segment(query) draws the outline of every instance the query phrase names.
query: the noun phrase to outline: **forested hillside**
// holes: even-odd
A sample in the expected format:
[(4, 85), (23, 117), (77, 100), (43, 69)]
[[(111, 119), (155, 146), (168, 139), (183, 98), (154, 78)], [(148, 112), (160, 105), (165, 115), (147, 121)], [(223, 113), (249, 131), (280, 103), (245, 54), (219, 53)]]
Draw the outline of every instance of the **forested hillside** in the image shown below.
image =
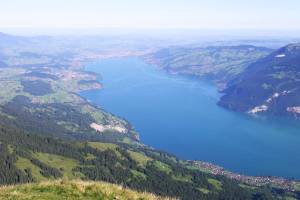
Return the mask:
[[(253, 190), (242, 187), (236, 182), (221, 176), (214, 176), (203, 172), (199, 169), (193, 169), (185, 165), (184, 162), (177, 159), (169, 154), (138, 145), (134, 146), (120, 143), (118, 144), (98, 142), (68, 142), (41, 136), (34, 134), (30, 134), (15, 128), (9, 128), (2, 126), (0, 129), (1, 152), (0, 176), (1, 184), (9, 184), (24, 183), (57, 179), (61, 178), (103, 181), (119, 184), (141, 191), (146, 191), (165, 196), (179, 197), (185, 199), (251, 199), (262, 196), (267, 196), (271, 197), (280, 193), (267, 188), (264, 190), (257, 189)], [(288, 195), (288, 193), (281, 191), (282, 195)]]
[(239, 111), (251, 113), (266, 113), (281, 116), (292, 116), (299, 117), (300, 111), (300, 44), (291, 44), (278, 50), (250, 65), (242, 74), (232, 81), (231, 86), (224, 90), (225, 95), (220, 100), (219, 104), (227, 108)]

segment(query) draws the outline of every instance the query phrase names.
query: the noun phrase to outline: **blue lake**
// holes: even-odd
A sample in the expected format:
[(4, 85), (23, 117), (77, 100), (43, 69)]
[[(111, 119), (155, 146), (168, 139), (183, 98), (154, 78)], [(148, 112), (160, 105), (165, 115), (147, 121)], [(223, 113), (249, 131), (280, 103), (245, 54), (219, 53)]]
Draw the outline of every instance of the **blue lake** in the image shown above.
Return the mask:
[(101, 90), (94, 90), (81, 93), (81, 95), (110, 112), (126, 119), (132, 124), (139, 133), (142, 142), (158, 149), (167, 151), (181, 158), (207, 161), (224, 167), (229, 170), (248, 175), (269, 175), (300, 179), (300, 127), (298, 122), (281, 119), (274, 119), (256, 118), (229, 111), (216, 105), (220, 95), (214, 85), (208, 82), (190, 78), (170, 75), (151, 66), (136, 58), (120, 58), (118, 59), (110, 59), (90, 64), (86, 68), (86, 70), (96, 72), (102, 75), (101, 81), (105, 87)]

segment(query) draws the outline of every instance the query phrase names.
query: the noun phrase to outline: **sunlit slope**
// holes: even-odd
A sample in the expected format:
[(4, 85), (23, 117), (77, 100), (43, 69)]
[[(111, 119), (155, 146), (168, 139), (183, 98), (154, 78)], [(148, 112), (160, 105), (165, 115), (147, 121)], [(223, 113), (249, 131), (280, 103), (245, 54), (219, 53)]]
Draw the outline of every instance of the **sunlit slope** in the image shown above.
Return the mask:
[(123, 200), (166, 200), (171, 198), (166, 198), (157, 196), (149, 193), (144, 193), (124, 188), (118, 185), (111, 184), (103, 182), (79, 181), (48, 181), (46, 182), (38, 183), (4, 187), (0, 188), (0, 199), (15, 200), (53, 200), (62, 199), (93, 200), (110, 200), (114, 199)]

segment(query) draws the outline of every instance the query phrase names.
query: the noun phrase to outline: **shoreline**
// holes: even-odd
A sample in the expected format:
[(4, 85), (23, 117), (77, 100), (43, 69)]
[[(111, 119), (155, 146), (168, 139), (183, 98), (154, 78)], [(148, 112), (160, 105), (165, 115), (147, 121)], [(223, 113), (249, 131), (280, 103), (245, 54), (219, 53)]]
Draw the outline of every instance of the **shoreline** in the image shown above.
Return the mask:
[(282, 177), (270, 176), (250, 176), (232, 172), (227, 170), (226, 169), (222, 167), (208, 162), (191, 160), (187, 160), (187, 162), (193, 166), (206, 171), (214, 175), (219, 175), (224, 176), (233, 180), (240, 181), (238, 182), (244, 183), (250, 186), (260, 187), (261, 186), (272, 185), (279, 188), (293, 192), (297, 191), (296, 187), (300, 185), (299, 181), (286, 178)]
[[(288, 191), (296, 191), (296, 189), (295, 189), (300, 183), (298, 180), (294, 180), (289, 178), (282, 177), (268, 176), (250, 176), (237, 173), (229, 171), (222, 167), (211, 163), (199, 160), (198, 160), (179, 159), (187, 162), (191, 166), (193, 166), (200, 169), (200, 170), (204, 170), (209, 173), (215, 175), (219, 175), (224, 176), (233, 180), (235, 180), (248, 185), (251, 186), (260, 187), (258, 186), (272, 185)], [(85, 61), (79, 70), (83, 72), (91, 72), (86, 70), (86, 64), (99, 61), (98, 59), (92, 61), (90, 60), (86, 62)], [(101, 60), (119, 58), (121, 57), (111, 57), (109, 58), (99, 59)], [(139, 141), (140, 143), (149, 147), (152, 148), (152, 147), (148, 145), (143, 143), (143, 141)], [(93, 102), (89, 102), (90, 104), (95, 105), (95, 103)], [(120, 56), (123, 57), (133, 57), (131, 56)], [(194, 76), (192, 76), (198, 79), (200, 77)], [(99, 76), (101, 76), (101, 74), (100, 74), (95, 73)], [(180, 74), (175, 74), (180, 76), (182, 75)], [(139, 55), (138, 58), (142, 58)], [(103, 88), (98, 88), (100, 89), (95, 89), (98, 90)], [(139, 133), (136, 134), (139, 136)], [(158, 69), (162, 69), (160, 68), (158, 67)], [(100, 84), (102, 85), (101, 81)], [(88, 101), (87, 99), (84, 100)], [(120, 118), (124, 119), (123, 117)], [(96, 80), (99, 81), (99, 79)]]

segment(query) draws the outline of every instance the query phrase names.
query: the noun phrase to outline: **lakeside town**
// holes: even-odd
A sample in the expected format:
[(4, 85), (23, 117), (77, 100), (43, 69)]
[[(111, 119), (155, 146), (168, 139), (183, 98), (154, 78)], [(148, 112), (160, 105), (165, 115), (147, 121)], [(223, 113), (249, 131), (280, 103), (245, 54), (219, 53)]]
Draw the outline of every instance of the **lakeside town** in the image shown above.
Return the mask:
[(220, 175), (225, 176), (233, 180), (239, 181), (246, 184), (250, 186), (260, 187), (261, 186), (270, 185), (286, 190), (294, 192), (297, 191), (300, 184), (298, 181), (286, 179), (281, 177), (265, 176), (248, 176), (236, 173), (231, 172), (221, 167), (208, 162), (198, 161), (188, 160), (189, 164), (208, 172), (214, 175)]

